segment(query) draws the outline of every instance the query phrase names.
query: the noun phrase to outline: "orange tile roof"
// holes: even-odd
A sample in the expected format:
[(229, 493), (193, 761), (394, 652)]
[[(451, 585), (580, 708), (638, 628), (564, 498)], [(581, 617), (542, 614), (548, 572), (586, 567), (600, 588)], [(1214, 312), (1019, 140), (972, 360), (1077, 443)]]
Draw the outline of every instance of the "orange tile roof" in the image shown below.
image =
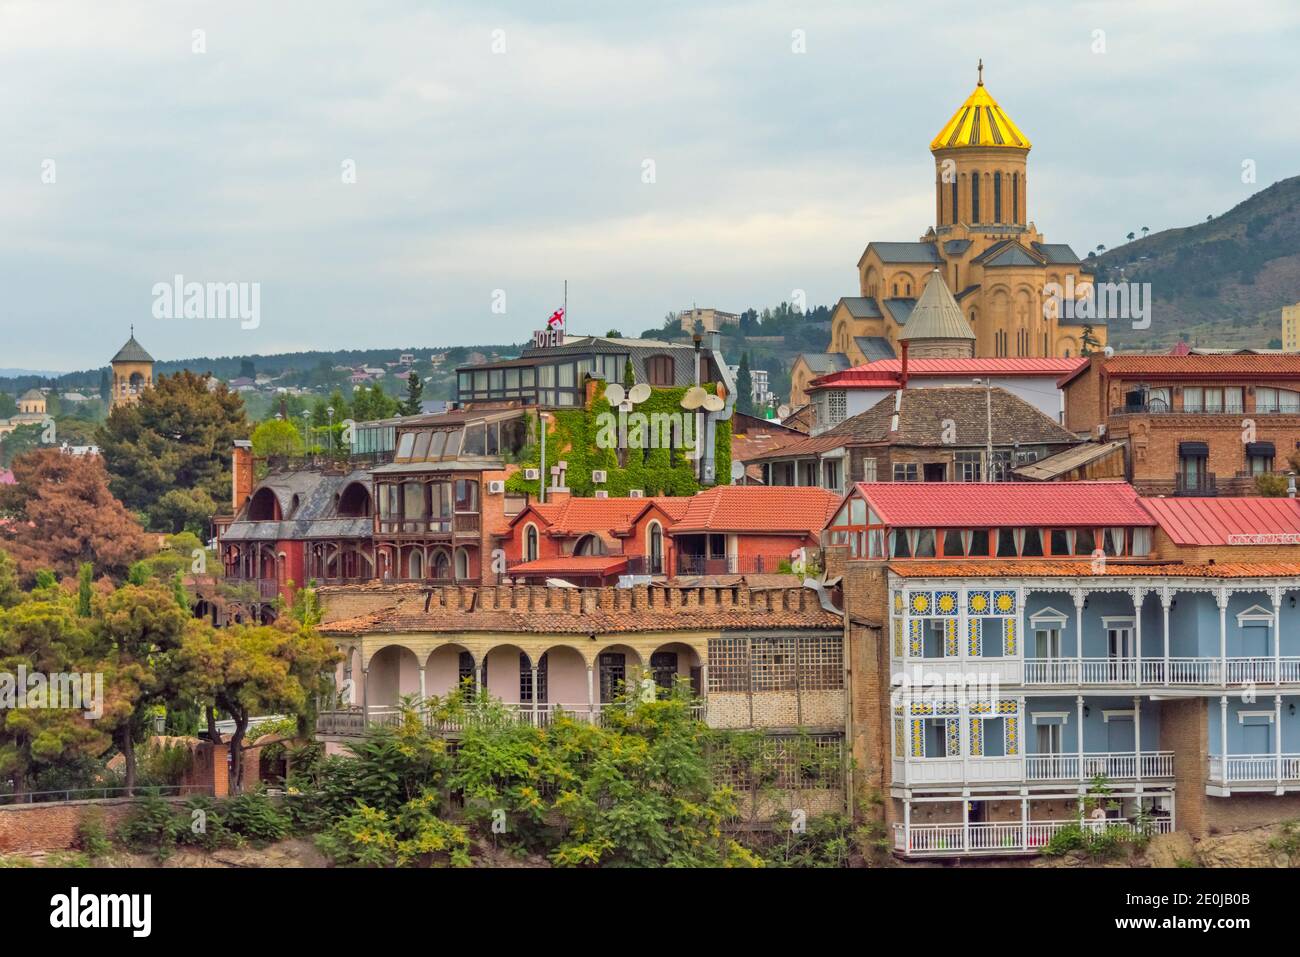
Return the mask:
[[(1212, 355), (1196, 354), (1182, 355), (1160, 354), (1118, 354), (1102, 361), (1105, 372), (1112, 377), (1127, 378), (1142, 376), (1156, 376), (1173, 379), (1243, 377), (1300, 378), (1300, 354), (1228, 354)], [(1080, 375), (1089, 365), (1083, 364), (1057, 381), (1059, 388)]]
[(529, 510), (533, 511), (546, 523), (548, 532), (559, 537), (572, 537), (594, 532), (628, 531), (636, 520), (648, 509), (656, 506), (666, 514), (670, 520), (675, 520), (686, 512), (689, 501), (688, 497), (612, 498), (603, 499), (571, 497), (558, 502), (534, 503), (514, 517), (509, 524), (513, 528)]
[(628, 559), (625, 555), (576, 556), (570, 555), (538, 559), (512, 566), (508, 570), (509, 575), (570, 574), (604, 575), (618, 573), (627, 567)]
[(1173, 562), (1148, 564), (1107, 562), (1103, 571), (1095, 571), (1090, 561), (1048, 561), (1021, 560), (962, 561), (909, 561), (891, 562), (888, 569), (902, 577), (988, 578), (1017, 577), (1082, 577), (1113, 576), (1228, 578), (1268, 578), (1300, 575), (1300, 562), (1222, 563), (1189, 563)]
[(699, 493), (688, 500), (689, 506), (682, 518), (668, 530), (670, 535), (704, 532), (741, 532), (774, 534), (788, 532), (817, 535), (833, 514), (840, 501), (840, 496), (824, 488), (747, 486), (718, 486)]

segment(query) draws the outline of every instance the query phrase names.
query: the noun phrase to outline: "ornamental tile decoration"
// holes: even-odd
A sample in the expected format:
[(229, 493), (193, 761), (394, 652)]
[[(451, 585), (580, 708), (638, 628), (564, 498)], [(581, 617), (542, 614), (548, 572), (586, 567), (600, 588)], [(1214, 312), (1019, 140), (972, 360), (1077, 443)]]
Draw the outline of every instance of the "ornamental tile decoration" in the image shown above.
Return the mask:
[(1004, 635), (1003, 648), (1004, 656), (1009, 657), (1015, 656), (1017, 652), (1016, 629), (1016, 618), (1008, 618), (1004, 620)]
[(904, 611), (904, 606), (903, 595), (901, 591), (895, 591), (893, 594), (893, 605), (895, 615), (902, 615)]
[(1005, 718), (1005, 754), (1008, 756), (1018, 755), (1018, 716), (1010, 715)]
[(894, 753), (896, 757), (903, 757), (905, 753), (905, 728), (903, 719), (899, 717), (894, 718)]
[(987, 700), (978, 700), (971, 702), (968, 708), (969, 714), (976, 715), (992, 714), (993, 710), (992, 702)]
[(957, 629), (957, 621), (953, 619), (944, 620), (945, 642), (945, 657), (957, 657), (959, 654), (959, 641)]
[(1016, 613), (1016, 599), (1015, 592), (1008, 590), (1000, 590), (993, 593), (993, 607), (996, 613), (1002, 615), (1012, 615)]
[(968, 657), (979, 657), (981, 652), (981, 621), (977, 618), (970, 618), (967, 620), (968, 628)]
[(990, 591), (985, 590), (969, 591), (967, 597), (967, 612), (971, 615), (983, 615), (988, 614), (991, 607), (992, 600)]
[(1018, 713), (1019, 707), (1019, 703), (1017, 699), (1000, 699), (997, 703), (997, 713), (1001, 715), (1012, 714)]
[(893, 652), (893, 657), (903, 657), (904, 653), (903, 630), (903, 618), (892, 618)]
[(950, 616), (958, 614), (958, 599), (956, 591), (940, 591), (935, 594), (935, 603), (937, 614), (944, 616)]
[(953, 718), (945, 721), (945, 735), (946, 757), (959, 757), (961, 753), (960, 730), (960, 719)]
[(909, 622), (909, 644), (908, 657), (919, 657), (923, 657), (922, 623), (916, 619)]
[(912, 615), (925, 615), (930, 613), (933, 607), (933, 601), (931, 593), (927, 592), (915, 592), (910, 595), (909, 607)]
[(970, 728), (970, 754), (973, 756), (983, 756), (983, 727), (984, 723), (983, 719), (977, 718), (971, 718), (969, 722)]
[(911, 755), (914, 757), (925, 757), (924, 748), (924, 720), (914, 719), (911, 723), (912, 727), (911, 740)]

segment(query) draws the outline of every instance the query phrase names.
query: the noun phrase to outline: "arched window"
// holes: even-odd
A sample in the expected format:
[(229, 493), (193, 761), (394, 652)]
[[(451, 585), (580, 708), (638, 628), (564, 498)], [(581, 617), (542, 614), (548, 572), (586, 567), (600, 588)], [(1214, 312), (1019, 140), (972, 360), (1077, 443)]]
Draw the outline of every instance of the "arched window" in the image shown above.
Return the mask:
[(993, 176), (993, 214), (995, 223), (1002, 223), (1002, 175), (1000, 171), (996, 171)]
[(446, 551), (438, 551), (435, 556), (432, 565), (433, 573), (432, 577), (436, 580), (443, 581), (451, 580), (451, 563)]
[(538, 557), (538, 542), (539, 540), (538, 531), (535, 525), (529, 524), (525, 530), (524, 553), (523, 557), (525, 561), (535, 561)]
[(956, 225), (958, 216), (958, 179), (954, 175), (951, 185), (951, 205), (949, 217), (949, 222)]
[(971, 178), (971, 219), (973, 224), (977, 224), (981, 221), (980, 208), (980, 174), (976, 171), (972, 171)]
[(662, 527), (658, 521), (650, 523), (648, 530), (647, 555), (648, 573), (654, 575), (663, 574), (663, 536)]
[(469, 554), (467, 550), (463, 548), (458, 548), (455, 554), (455, 567), (457, 580), (465, 580), (470, 578), (470, 567)]
[(1019, 176), (1018, 172), (1013, 172), (1012, 177), (1012, 207), (1013, 215), (1012, 219), (1014, 223), (1020, 223), (1019, 196)]
[(575, 556), (600, 556), (606, 554), (606, 549), (604, 541), (598, 536), (593, 534), (588, 534), (580, 539), (575, 546), (574, 553)]
[(412, 549), (409, 554), (408, 561), (408, 573), (407, 577), (411, 579), (419, 579), (423, 577), (424, 573), (424, 557), (422, 552), (417, 549)]

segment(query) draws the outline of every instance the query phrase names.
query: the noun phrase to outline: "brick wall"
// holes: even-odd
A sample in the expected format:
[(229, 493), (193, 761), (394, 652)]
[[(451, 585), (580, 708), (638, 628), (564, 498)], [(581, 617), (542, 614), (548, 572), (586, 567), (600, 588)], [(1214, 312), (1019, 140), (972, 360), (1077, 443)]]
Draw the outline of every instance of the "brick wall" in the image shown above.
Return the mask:
[(1159, 749), (1174, 752), (1175, 798), (1175, 823), (1178, 829), (1185, 831), (1197, 838), (1204, 837), (1206, 830), (1206, 797), (1205, 790), (1208, 771), (1208, 725), (1205, 698), (1162, 702), (1160, 717)]
[(82, 801), (53, 804), (0, 805), (0, 853), (44, 851), (72, 849), (76, 844), (77, 832), (80, 821), (94, 807), (102, 815), (106, 830), (111, 834), (127, 816), (133, 803), (129, 798)]
[(1187, 546), (1176, 545), (1163, 530), (1157, 527), (1153, 537), (1153, 557), (1164, 559), (1176, 559), (1188, 562), (1246, 563), (1300, 562), (1300, 545)]

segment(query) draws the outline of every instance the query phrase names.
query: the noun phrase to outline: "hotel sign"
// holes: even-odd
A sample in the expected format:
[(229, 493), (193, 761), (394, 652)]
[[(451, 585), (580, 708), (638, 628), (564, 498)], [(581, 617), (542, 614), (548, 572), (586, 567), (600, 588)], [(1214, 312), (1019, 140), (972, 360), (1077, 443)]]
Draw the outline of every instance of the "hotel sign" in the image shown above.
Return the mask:
[(1287, 545), (1300, 544), (1300, 533), (1240, 533), (1227, 536), (1227, 545)]
[(535, 331), (533, 335), (533, 347), (539, 349), (559, 347), (564, 344), (565, 335), (563, 327), (549, 328)]

